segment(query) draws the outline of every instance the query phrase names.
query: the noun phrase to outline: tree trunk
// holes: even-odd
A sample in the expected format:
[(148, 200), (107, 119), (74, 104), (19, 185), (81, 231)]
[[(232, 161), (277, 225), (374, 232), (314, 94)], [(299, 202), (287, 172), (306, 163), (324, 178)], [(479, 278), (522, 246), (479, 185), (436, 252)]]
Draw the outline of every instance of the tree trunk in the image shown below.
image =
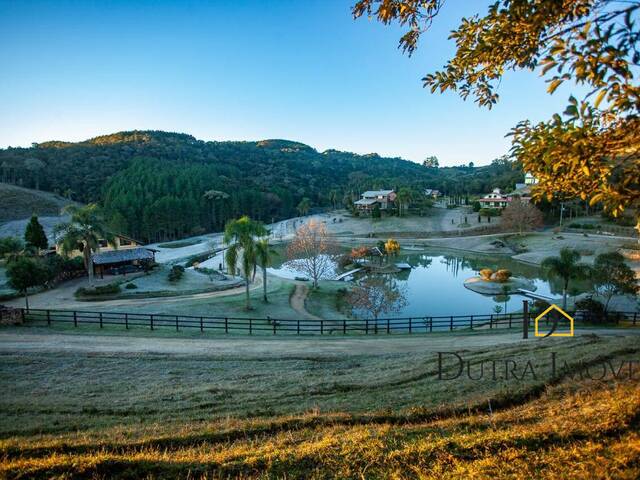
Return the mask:
[(93, 285), (94, 281), (94, 271), (93, 264), (91, 256), (91, 249), (86, 244), (83, 251), (85, 267), (87, 270), (90, 285)]
[(24, 292), (26, 308), (27, 312), (29, 309), (29, 302), (27, 290), (25, 288)]
[(268, 302), (267, 293), (267, 272), (266, 267), (264, 267), (262, 268), (263, 272), (263, 300), (266, 304)]
[(568, 286), (568, 282), (569, 281), (565, 282), (563, 290), (563, 307), (562, 305), (563, 310), (566, 310), (567, 306), (567, 296)]
[(247, 275), (245, 278), (245, 283), (246, 291), (245, 289), (246, 300), (246, 304), (245, 306), (246, 310), (250, 310), (251, 309), (250, 300), (249, 281), (249, 277)]

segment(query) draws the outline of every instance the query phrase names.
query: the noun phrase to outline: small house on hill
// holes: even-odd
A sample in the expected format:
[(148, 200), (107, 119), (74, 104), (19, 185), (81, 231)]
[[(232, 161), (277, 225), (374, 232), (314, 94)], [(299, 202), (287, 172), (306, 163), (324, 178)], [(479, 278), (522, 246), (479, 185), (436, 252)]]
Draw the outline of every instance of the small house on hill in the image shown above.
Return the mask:
[(354, 206), (360, 211), (370, 213), (377, 206), (383, 211), (388, 210), (394, 207), (394, 203), (396, 198), (396, 194), (394, 190), (374, 190), (370, 191), (367, 191), (361, 194), (361, 199), (354, 202)]
[(92, 255), (92, 260), (94, 267), (94, 271), (102, 277), (106, 271), (113, 274), (124, 274), (141, 269), (146, 264), (150, 264), (155, 262), (155, 254), (157, 250), (143, 247), (134, 247), (115, 250), (114, 249), (96, 253)]
[(494, 208), (501, 209), (507, 207), (512, 200), (512, 197), (502, 194), (500, 188), (495, 188), (492, 192), (479, 199), (480, 204), (484, 208)]

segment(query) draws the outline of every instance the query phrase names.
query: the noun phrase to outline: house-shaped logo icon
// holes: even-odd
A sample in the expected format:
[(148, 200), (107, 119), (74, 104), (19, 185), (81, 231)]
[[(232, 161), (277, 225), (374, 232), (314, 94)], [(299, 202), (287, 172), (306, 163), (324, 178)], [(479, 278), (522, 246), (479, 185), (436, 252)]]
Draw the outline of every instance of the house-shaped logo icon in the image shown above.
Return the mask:
[[(534, 332), (536, 337), (546, 337), (550, 336), (563, 337), (570, 337), (574, 336), (574, 319), (554, 303), (543, 312), (535, 318), (534, 325)], [(539, 326), (540, 320), (545, 318), (551, 311), (552, 321), (553, 323), (551, 329), (547, 332), (539, 332)], [(569, 321), (569, 331), (560, 332), (556, 332), (558, 325), (558, 318), (560, 315)], [(554, 310), (558, 313), (552, 312)]]

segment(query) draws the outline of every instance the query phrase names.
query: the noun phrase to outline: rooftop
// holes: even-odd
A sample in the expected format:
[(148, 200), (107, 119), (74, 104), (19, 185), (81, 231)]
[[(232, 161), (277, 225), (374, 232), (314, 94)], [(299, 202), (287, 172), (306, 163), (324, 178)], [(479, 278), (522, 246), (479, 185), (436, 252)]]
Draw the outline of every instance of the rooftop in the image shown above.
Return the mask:
[(93, 263), (98, 265), (131, 261), (136, 260), (153, 260), (154, 256), (154, 251), (150, 249), (140, 247), (140, 248), (121, 249), (108, 251), (94, 254), (92, 257)]

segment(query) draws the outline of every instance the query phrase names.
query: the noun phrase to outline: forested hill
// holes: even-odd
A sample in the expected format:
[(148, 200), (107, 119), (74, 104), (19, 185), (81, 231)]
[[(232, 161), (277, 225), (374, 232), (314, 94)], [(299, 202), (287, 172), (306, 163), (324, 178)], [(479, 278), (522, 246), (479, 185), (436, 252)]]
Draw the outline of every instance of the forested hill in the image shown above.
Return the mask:
[(429, 168), (398, 158), (385, 158), (375, 154), (361, 155), (333, 150), (319, 152), (305, 144), (284, 140), (267, 140), (255, 142), (203, 142), (189, 135), (156, 131), (118, 132), (77, 143), (55, 141), (35, 144), (30, 148), (11, 148), (0, 150), (2, 181), (53, 192), (81, 202), (98, 202), (103, 205), (114, 227), (120, 231), (145, 240), (172, 238), (221, 228), (227, 219), (244, 214), (266, 221), (294, 216), (302, 199), (308, 198), (312, 207), (339, 205), (349, 202), (365, 189), (406, 187), (419, 191), (426, 187), (439, 189), (453, 194), (482, 193), (493, 187), (509, 188), (522, 179), (522, 172), (507, 161), (497, 161), (486, 167)]

